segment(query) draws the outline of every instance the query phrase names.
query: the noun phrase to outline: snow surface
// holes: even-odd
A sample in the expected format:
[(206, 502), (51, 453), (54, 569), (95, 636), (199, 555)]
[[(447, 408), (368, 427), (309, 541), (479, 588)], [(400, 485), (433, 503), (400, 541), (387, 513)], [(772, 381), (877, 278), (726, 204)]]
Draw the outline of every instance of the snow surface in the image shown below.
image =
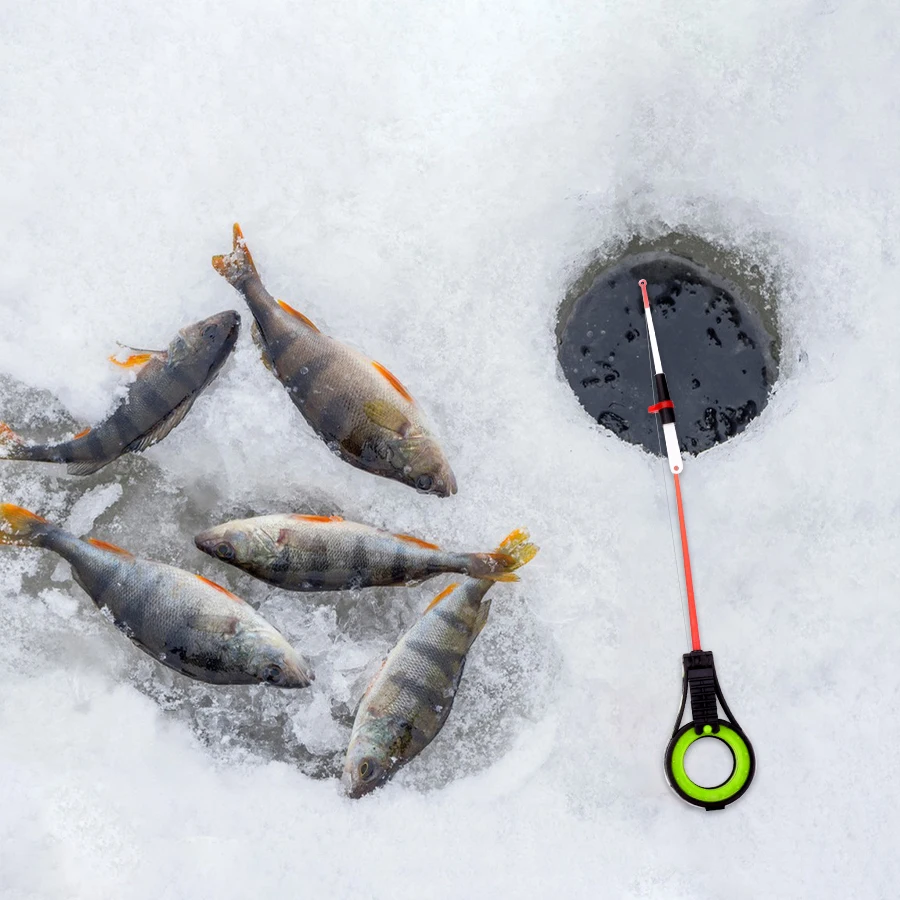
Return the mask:
[[(246, 324), (234, 359), (164, 444), (80, 481), (51, 466), (0, 464), (0, 496), (146, 555), (194, 568), (255, 601), (317, 667), (318, 681), (302, 693), (189, 684), (141, 655), (107, 623), (50, 554), (3, 548), (0, 565), (0, 896), (11, 898), (386, 897), (895, 897), (898, 893), (898, 528), (896, 331), (900, 202), (900, 10), (889, 0), (783, 0), (779, 3), (544, 2), (364, 3), (41, 2), (4, 5), (0, 44), (0, 195), (4, 276), (0, 288), (0, 417), (30, 435), (48, 436), (101, 419), (122, 380), (104, 360), (121, 342), (161, 348), (180, 326), (225, 308), (239, 308)], [(727, 698), (758, 751), (758, 774), (749, 794), (725, 812), (705, 813), (681, 803), (664, 784), (661, 761), (679, 700), (680, 656), (685, 646), (660, 463), (593, 425), (563, 381), (554, 356), (555, 306), (595, 248), (673, 228), (690, 231), (764, 267), (778, 284), (784, 352), (778, 388), (766, 411), (738, 438), (687, 463), (684, 479), (704, 644), (715, 651)], [(496, 588), (492, 621), (473, 651), (453, 715), (440, 737), (387, 787), (361, 803), (344, 800), (335, 781), (356, 702), (373, 667), (443, 582), (404, 591), (304, 598), (276, 592), (196, 552), (190, 536), (224, 517), (290, 509), (342, 515), (469, 549), (489, 549), (515, 526), (528, 526), (543, 550), (517, 585)], [(269, 289), (391, 368), (429, 412), (459, 478), (459, 495), (442, 501), (358, 472), (327, 453), (256, 358), (242, 300), (210, 267), (210, 255), (228, 250), (231, 222), (239, 220)]]

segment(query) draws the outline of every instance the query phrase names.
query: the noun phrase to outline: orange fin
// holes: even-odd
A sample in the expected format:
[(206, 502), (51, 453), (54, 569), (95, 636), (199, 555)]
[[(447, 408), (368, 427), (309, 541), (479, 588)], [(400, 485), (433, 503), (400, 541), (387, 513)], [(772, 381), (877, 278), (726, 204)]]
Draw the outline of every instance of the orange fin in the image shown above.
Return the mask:
[(244, 602), (236, 595), (222, 586), (208, 579), (201, 575), (197, 574), (195, 577), (199, 579), (200, 581), (224, 594), (235, 601)]
[(308, 515), (293, 514), (290, 517), (296, 520), (303, 521), (325, 523), (331, 522), (333, 523), (345, 521), (339, 516), (330, 516)]
[(133, 554), (122, 548), (102, 540), (92, 538), (88, 538), (87, 542), (95, 547), (129, 557), (133, 557)]
[(232, 284), (233, 284), (250, 274), (258, 274), (251, 255), (239, 225), (236, 222), (233, 226), (233, 250), (231, 254), (212, 256), (212, 266)]
[(28, 546), (36, 544), (38, 536), (34, 532), (35, 525), (48, 524), (47, 520), (19, 506), (9, 503), (2, 503), (0, 507), (0, 544), (11, 544)]
[(18, 435), (4, 422), (0, 422), (0, 443), (19, 444), (24, 444), (23, 439)]
[(320, 329), (306, 316), (298, 311), (282, 300), (279, 299), (275, 301), (282, 310), (301, 321), (315, 332), (320, 332)]
[(494, 581), (517, 581), (521, 579), (512, 571), (521, 566), (515, 557), (506, 553), (496, 551), (489, 553), (482, 553), (472, 554), (470, 564), (466, 574), (473, 578), (486, 579)]
[(87, 435), (93, 429), (89, 426), (73, 436), (72, 440), (77, 440)]
[(378, 362), (373, 361), (372, 365), (391, 385), (394, 389), (410, 403), (416, 402), (401, 382), (386, 368)]
[[(531, 561), (540, 549), (534, 544), (529, 542), (530, 535), (525, 529), (516, 529), (507, 536), (496, 550), (495, 554), (502, 554), (512, 558), (512, 562), (509, 566), (509, 571), (517, 569)], [(516, 578), (496, 578), (493, 580), (519, 580)]]
[(459, 586), (459, 583), (453, 583), (449, 585), (430, 602), (423, 612), (423, 614), (429, 611), (443, 600)]
[(152, 359), (153, 353), (142, 353), (129, 356), (126, 360), (122, 361), (118, 360), (115, 355), (108, 357), (109, 361), (122, 368), (133, 368), (144, 365)]
[(438, 545), (423, 540), (411, 535), (400, 533), (396, 533), (392, 536), (402, 541), (416, 545), (425, 549), (438, 550), (442, 549)]

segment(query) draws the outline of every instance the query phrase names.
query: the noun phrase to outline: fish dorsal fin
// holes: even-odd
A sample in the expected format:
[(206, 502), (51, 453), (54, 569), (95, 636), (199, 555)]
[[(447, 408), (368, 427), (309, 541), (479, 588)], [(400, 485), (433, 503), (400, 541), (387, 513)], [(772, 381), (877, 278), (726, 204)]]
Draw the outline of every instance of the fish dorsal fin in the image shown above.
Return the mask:
[(118, 554), (127, 557), (133, 558), (133, 554), (130, 552), (118, 546), (105, 541), (93, 538), (88, 538), (86, 542), (97, 548)]
[(366, 415), (372, 423), (378, 425), (403, 437), (407, 436), (412, 428), (412, 424), (406, 416), (398, 409), (386, 401), (380, 400), (373, 400), (364, 404), (363, 408)]
[(281, 309), (288, 314), (304, 323), (308, 327), (315, 332), (320, 333), (320, 329), (306, 316), (292, 307), (282, 300), (279, 299), (275, 301)]
[(423, 612), (423, 615), (428, 612), (453, 592), (459, 585), (459, 583), (453, 583), (449, 585), (433, 599)]
[(243, 600), (224, 587), (208, 579), (201, 575), (197, 574), (195, 577), (208, 586), (215, 589), (236, 602), (243, 603)]
[(187, 397), (170, 412), (147, 431), (124, 448), (123, 452), (142, 452), (154, 444), (164, 439), (177, 425), (181, 423), (187, 414), (196, 398), (196, 394)]
[(120, 368), (131, 369), (139, 369), (153, 359), (159, 359), (165, 361), (169, 355), (166, 350), (161, 351), (132, 348), (127, 345), (117, 342), (121, 350), (127, 351), (129, 355), (123, 361), (118, 358), (118, 353), (114, 354), (108, 358), (109, 361)]
[(425, 549), (436, 550), (442, 549), (438, 545), (423, 540), (414, 536), (402, 533), (396, 533), (392, 535), (398, 539)]
[(372, 365), (404, 399), (411, 403), (415, 402), (413, 398), (403, 384), (388, 369), (378, 362), (373, 361)]
[(300, 521), (323, 523), (336, 523), (344, 521), (343, 517), (331, 515), (332, 516), (314, 515), (292, 514), (290, 518)]
[(128, 369), (140, 367), (150, 361), (152, 355), (148, 353), (142, 353), (138, 354), (133, 354), (129, 356), (124, 360), (120, 360), (114, 355), (108, 357), (109, 361), (119, 367)]

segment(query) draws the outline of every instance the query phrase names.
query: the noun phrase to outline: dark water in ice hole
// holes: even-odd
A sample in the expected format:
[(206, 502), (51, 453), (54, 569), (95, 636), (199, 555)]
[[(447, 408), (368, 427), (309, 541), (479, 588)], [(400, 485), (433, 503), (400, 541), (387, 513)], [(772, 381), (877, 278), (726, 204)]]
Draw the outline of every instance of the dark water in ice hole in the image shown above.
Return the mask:
[(742, 297), (738, 287), (693, 261), (661, 250), (629, 255), (600, 273), (586, 291), (576, 299), (561, 326), (558, 353), (565, 376), (584, 408), (596, 421), (626, 441), (641, 445), (657, 455), (661, 454), (654, 416), (647, 414), (647, 407), (654, 402), (650, 357), (639, 280), (646, 277), (662, 362), (676, 410), (678, 432), (682, 452), (699, 453), (741, 432), (765, 408), (776, 371), (773, 355), (773, 337), (768, 333), (755, 309)]

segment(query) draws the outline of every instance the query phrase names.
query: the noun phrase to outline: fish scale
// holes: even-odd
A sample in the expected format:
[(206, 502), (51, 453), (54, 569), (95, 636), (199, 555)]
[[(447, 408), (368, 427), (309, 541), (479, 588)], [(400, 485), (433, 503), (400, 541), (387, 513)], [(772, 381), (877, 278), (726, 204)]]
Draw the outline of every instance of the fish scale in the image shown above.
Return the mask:
[(237, 223), (233, 231), (233, 253), (213, 257), (213, 266), (245, 299), (255, 319), (254, 337), (261, 346), (264, 362), (282, 382), (295, 406), (326, 445), (351, 465), (377, 475), (397, 480), (425, 493), (448, 496), (456, 492), (456, 479), (439, 445), (428, 430), (418, 406), (403, 385), (383, 366), (351, 347), (321, 332), (309, 319), (269, 293), (263, 285)]
[(288, 590), (315, 591), (410, 584), (444, 573), (452, 572), (498, 580), (515, 580), (516, 561), (504, 552), (476, 553), (450, 551), (408, 535), (399, 535), (336, 517), (278, 514), (228, 522), (197, 535), (194, 540), (198, 548), (271, 584)]
[(274, 627), (242, 599), (205, 578), (165, 564), (140, 559), (116, 546), (92, 539), (83, 540), (12, 504), (0, 504), (0, 543), (42, 547), (57, 553), (71, 564), (76, 581), (88, 593), (99, 608), (108, 610), (116, 624), (137, 646), (162, 663), (188, 677), (216, 684), (250, 684), (263, 681), (281, 687), (306, 687), (314, 677), (308, 664)]
[[(492, 600), (485, 596), (495, 581), (467, 578), (463, 583), (451, 585), (438, 595), (390, 652), (367, 688), (356, 715), (345, 760), (342, 780), (350, 797), (359, 798), (383, 784), (400, 768), (418, 755), (439, 733), (451, 711), (462, 676), (468, 651), (487, 622)], [(527, 542), (527, 533), (515, 530), (498, 548), (512, 557), (519, 567), (535, 556), (538, 547)]]
[(26, 444), (5, 425), (0, 424), (0, 458), (5, 459), (67, 463), (71, 474), (87, 475), (93, 473), (127, 452), (140, 452), (161, 440), (183, 420), (196, 398), (215, 377), (234, 347), (241, 320), (236, 312), (228, 310), (182, 329), (165, 351), (146, 351), (138, 353), (119, 365), (137, 369), (137, 376), (127, 389), (125, 399), (107, 419), (92, 429), (87, 429), (73, 439), (56, 444)]

